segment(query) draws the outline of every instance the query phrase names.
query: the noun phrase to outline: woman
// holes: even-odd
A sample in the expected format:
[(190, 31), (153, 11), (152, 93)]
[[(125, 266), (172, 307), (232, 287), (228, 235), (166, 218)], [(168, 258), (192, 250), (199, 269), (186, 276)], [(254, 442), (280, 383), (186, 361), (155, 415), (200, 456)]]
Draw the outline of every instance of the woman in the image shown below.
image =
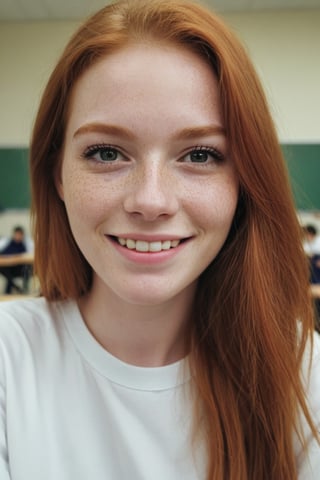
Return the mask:
[(2, 374), (1, 478), (14, 480), (51, 478), (68, 479), (215, 479), (242, 480), (317, 479), (320, 472), (319, 423), (319, 340), (313, 337), (312, 309), (308, 293), (308, 273), (284, 163), (262, 89), (247, 54), (229, 29), (214, 15), (196, 5), (178, 1), (121, 1), (100, 11), (79, 28), (67, 46), (48, 83), (36, 119), (31, 146), (31, 166), (36, 262), (43, 297), (1, 306)]

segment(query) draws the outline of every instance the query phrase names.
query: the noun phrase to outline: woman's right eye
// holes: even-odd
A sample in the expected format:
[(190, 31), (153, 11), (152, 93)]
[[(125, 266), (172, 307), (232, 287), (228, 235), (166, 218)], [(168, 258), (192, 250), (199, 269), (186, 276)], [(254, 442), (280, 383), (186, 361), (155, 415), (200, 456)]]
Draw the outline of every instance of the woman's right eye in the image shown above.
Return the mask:
[(101, 163), (112, 163), (118, 160), (122, 160), (124, 158), (119, 151), (115, 148), (111, 146), (103, 145), (94, 145), (89, 147), (85, 150), (83, 154), (84, 158), (89, 159), (93, 159)]

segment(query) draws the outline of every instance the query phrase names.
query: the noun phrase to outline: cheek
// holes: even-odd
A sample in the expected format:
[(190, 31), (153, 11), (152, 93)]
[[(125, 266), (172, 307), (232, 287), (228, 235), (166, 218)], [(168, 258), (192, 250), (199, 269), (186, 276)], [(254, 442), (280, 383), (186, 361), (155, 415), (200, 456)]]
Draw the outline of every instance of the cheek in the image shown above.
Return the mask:
[(95, 228), (114, 212), (118, 209), (121, 202), (121, 188), (114, 185), (104, 179), (102, 175), (89, 174), (85, 172), (72, 173), (68, 175), (66, 170), (64, 178), (64, 201), (69, 219), (72, 228), (83, 229), (90, 227)]
[(239, 190), (238, 183), (234, 178), (229, 179), (231, 180), (215, 182), (216, 183), (209, 182), (201, 185), (189, 195), (189, 211), (192, 212), (193, 217), (198, 219), (200, 227), (207, 229), (219, 227), (225, 229), (229, 229), (235, 213), (238, 201), (238, 194)]
[(88, 181), (88, 178), (84, 178), (80, 173), (70, 174), (66, 171), (63, 177), (63, 190), (65, 206), (71, 223), (87, 221), (94, 218), (97, 207), (101, 202), (99, 199), (98, 191), (93, 181)]

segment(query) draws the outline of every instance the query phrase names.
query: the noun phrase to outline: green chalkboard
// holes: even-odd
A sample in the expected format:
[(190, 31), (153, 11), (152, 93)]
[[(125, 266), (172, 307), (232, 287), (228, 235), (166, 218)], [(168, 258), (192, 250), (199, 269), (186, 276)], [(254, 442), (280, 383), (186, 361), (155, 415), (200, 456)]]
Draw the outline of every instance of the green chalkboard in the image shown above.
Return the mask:
[(297, 209), (306, 210), (320, 210), (320, 144), (286, 144), (282, 146), (288, 167), (291, 182)]
[(24, 209), (30, 207), (30, 188), (28, 164), (28, 149), (16, 148), (0, 148), (0, 209), (7, 209), (11, 208)]
[[(282, 147), (287, 163), (297, 208), (303, 210), (320, 210), (320, 144), (284, 144)], [(30, 186), (28, 168), (28, 149), (13, 148), (0, 148), (0, 209), (17, 208), (30, 208)]]

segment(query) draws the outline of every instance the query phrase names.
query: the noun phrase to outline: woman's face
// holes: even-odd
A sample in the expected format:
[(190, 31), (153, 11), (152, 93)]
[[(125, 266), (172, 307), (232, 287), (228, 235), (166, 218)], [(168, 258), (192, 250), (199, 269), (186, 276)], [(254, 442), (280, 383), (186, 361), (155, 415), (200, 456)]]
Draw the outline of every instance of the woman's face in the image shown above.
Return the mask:
[(228, 149), (220, 108), (217, 81), (210, 68), (201, 58), (183, 47), (150, 43), (132, 45), (105, 57), (85, 72), (75, 85), (72, 96), (65, 139), (61, 174), (57, 182), (58, 191), (64, 202), (75, 240), (94, 271), (93, 294), (95, 288), (103, 288), (123, 301), (135, 304), (161, 304), (182, 295), (189, 299), (193, 293), (199, 276), (216, 256), (226, 240), (236, 208), (238, 195), (238, 181)]

